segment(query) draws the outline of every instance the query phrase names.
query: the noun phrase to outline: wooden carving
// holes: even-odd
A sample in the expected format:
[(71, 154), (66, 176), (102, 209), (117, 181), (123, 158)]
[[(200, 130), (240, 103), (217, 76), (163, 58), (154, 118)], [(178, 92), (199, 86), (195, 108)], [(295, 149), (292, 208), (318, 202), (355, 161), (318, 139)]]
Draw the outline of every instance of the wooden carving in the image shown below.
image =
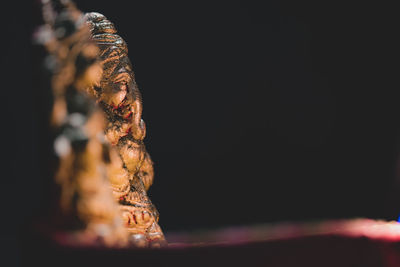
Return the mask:
[(97, 101), (106, 115), (107, 124), (105, 132), (107, 140), (118, 150), (120, 158), (113, 159), (114, 171), (110, 176), (114, 196), (119, 202), (123, 218), (128, 230), (135, 239), (147, 240), (150, 246), (156, 246), (164, 244), (165, 240), (158, 222), (158, 212), (148, 197), (146, 192), (153, 182), (153, 164), (143, 142), (146, 132), (145, 124), (142, 118), (142, 98), (135, 80), (133, 69), (127, 54), (128, 50), (125, 41), (117, 34), (114, 25), (101, 14), (93, 12), (85, 15), (86, 20), (91, 29), (92, 38), (100, 48), (100, 58), (103, 65), (103, 73), (99, 85), (94, 86), (94, 90)]
[(60, 189), (60, 193), (57, 198), (61, 229), (73, 234), (68, 235), (78, 242), (92, 244), (98, 243), (110, 246), (125, 246), (131, 244), (142, 247), (157, 247), (167, 244), (158, 223), (158, 212), (148, 197), (146, 192), (153, 182), (153, 165), (143, 143), (145, 132), (145, 126), (141, 116), (142, 110), (141, 95), (136, 85), (125, 42), (116, 33), (114, 26), (102, 14), (90, 13), (84, 16), (70, 0), (61, 1), (43, 1), (45, 24), (40, 31), (37, 40), (44, 45), (48, 54), (46, 60), (50, 74), (50, 85), (54, 99), (51, 122), (54, 132), (54, 151), (59, 163), (54, 178)]

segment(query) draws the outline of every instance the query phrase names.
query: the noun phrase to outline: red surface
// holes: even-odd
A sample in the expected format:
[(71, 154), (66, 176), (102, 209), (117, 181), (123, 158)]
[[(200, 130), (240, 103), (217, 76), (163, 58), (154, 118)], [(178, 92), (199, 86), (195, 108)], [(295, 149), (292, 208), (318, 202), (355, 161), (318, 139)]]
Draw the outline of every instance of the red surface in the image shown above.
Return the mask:
[(60, 235), (53, 235), (52, 239), (43, 238), (40, 234), (27, 236), (22, 256), (23, 266), (35, 266), (39, 264), (43, 266), (247, 266), (322, 266), (359, 267), (378, 266), (400, 266), (400, 225), (396, 222), (388, 222), (359, 219), (357, 220), (333, 221), (314, 223), (293, 224), (289, 223), (272, 225), (245, 227), (227, 228), (214, 231), (199, 231), (192, 233), (173, 233), (167, 234), (167, 238), (170, 243), (168, 247), (160, 249), (115, 249), (96, 247), (79, 246)]

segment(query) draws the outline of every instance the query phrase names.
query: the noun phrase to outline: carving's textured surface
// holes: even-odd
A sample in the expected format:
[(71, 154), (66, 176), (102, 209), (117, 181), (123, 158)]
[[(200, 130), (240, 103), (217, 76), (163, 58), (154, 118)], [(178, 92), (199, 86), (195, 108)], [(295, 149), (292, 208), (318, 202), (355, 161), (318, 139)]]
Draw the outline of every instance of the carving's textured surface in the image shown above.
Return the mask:
[(150, 157), (146, 150), (143, 142), (146, 132), (145, 124), (142, 118), (142, 99), (135, 80), (131, 64), (127, 54), (127, 46), (124, 40), (117, 34), (114, 25), (101, 14), (93, 12), (85, 15), (86, 20), (91, 29), (92, 37), (100, 49), (100, 58), (103, 65), (103, 74), (99, 85), (95, 86), (93, 91), (98, 102), (106, 114), (107, 124), (105, 133), (108, 141), (117, 148), (120, 158), (116, 154), (111, 158), (112, 172), (110, 176), (114, 197), (119, 201), (124, 221), (133, 238), (141, 240), (151, 246), (158, 246), (166, 243), (163, 234), (158, 224), (158, 213), (145, 192), (151, 185), (153, 181), (153, 165)]
[(55, 180), (59, 187), (60, 191), (55, 200), (58, 204), (57, 215), (55, 217), (56, 229), (68, 232), (67, 237), (75, 240), (80, 243), (84, 243), (92, 245), (101, 244), (109, 246), (123, 246), (128, 244), (128, 234), (122, 222), (117, 205), (112, 196), (107, 174), (112, 172), (112, 166), (108, 166), (109, 158), (115, 157), (104, 139), (103, 131), (105, 127), (104, 113), (94, 103), (90, 90), (94, 84), (98, 84), (101, 76), (102, 70), (98, 57), (99, 49), (91, 40), (89, 30), (83, 19), (83, 15), (70, 1), (64, 1), (53, 4), (46, 1), (44, 7), (44, 12), (46, 24), (42, 27), (37, 36), (37, 41), (43, 44), (47, 51), (47, 55), (45, 59), (46, 67), (49, 73), (51, 88), (54, 98), (51, 124), (54, 131), (54, 151), (58, 161), (58, 165), (55, 175)]
[(117, 35), (114, 26), (102, 14), (90, 13), (84, 16), (70, 0), (43, 0), (43, 16), (45, 23), (36, 34), (36, 42), (42, 44), (46, 51), (44, 62), (47, 71), (46, 86), (53, 97), (53, 103), (50, 121), (53, 133), (54, 150), (57, 166), (54, 172), (54, 179), (57, 189), (53, 200), (57, 207), (51, 217), (55, 232), (62, 231), (64, 238), (74, 243), (94, 245), (123, 246), (130, 244), (142, 247), (157, 247), (167, 244), (158, 223), (158, 212), (146, 194), (153, 181), (153, 163), (144, 146), (145, 125), (141, 117), (142, 111), (141, 95), (136, 85), (131, 64), (127, 56), (127, 46), (121, 37)]

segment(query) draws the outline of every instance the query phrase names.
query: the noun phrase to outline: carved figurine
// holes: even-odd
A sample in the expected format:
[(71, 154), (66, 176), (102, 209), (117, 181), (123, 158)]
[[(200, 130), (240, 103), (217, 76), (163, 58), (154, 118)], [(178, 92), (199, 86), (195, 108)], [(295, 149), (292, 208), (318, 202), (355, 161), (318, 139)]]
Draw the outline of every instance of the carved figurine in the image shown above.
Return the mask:
[(99, 85), (93, 86), (93, 91), (97, 101), (106, 115), (107, 124), (105, 132), (106, 138), (119, 151), (119, 157), (111, 158), (111, 163), (114, 167), (110, 177), (113, 193), (120, 205), (124, 222), (133, 239), (147, 243), (151, 246), (160, 246), (166, 243), (158, 221), (158, 212), (146, 194), (153, 181), (153, 164), (143, 142), (146, 132), (145, 124), (142, 118), (142, 98), (136, 82), (130, 61), (127, 54), (128, 50), (125, 41), (117, 34), (114, 25), (101, 14), (93, 12), (84, 16), (91, 30), (92, 38), (100, 48), (100, 57), (103, 67), (103, 73)]
[(54, 100), (51, 122), (54, 132), (54, 151), (58, 161), (58, 166), (54, 176), (60, 190), (56, 200), (58, 207), (58, 228), (72, 234), (66, 234), (79, 243), (102, 244), (109, 246), (125, 246), (129, 244), (142, 247), (158, 247), (167, 244), (158, 222), (158, 212), (146, 194), (153, 181), (153, 164), (143, 142), (145, 135), (145, 125), (141, 117), (142, 111), (141, 95), (135, 82), (133, 70), (127, 54), (127, 46), (121, 37), (117, 35), (114, 25), (99, 13), (82, 14), (70, 0), (43, 0), (44, 24), (37, 39), (46, 49), (48, 55), (45, 60), (50, 72), (51, 89)]
[(110, 158), (115, 157), (104, 138), (105, 122), (103, 112), (98, 108), (93, 99), (90, 91), (94, 84), (99, 84), (102, 68), (98, 58), (99, 49), (90, 38), (90, 32), (83, 19), (83, 14), (69, 1), (62, 1), (54, 5), (46, 0), (43, 7), (46, 24), (41, 29), (38, 35), (37, 41), (43, 44), (47, 51), (47, 55), (45, 59), (50, 78), (50, 85), (54, 100), (51, 122), (54, 133), (54, 153), (58, 159), (58, 165), (55, 175), (55, 181), (59, 188), (59, 194), (55, 197), (58, 204), (57, 215), (54, 220), (58, 230), (66, 233), (67, 239), (71, 239), (75, 242), (92, 245), (123, 246), (128, 245), (128, 234), (123, 224), (117, 204), (113, 198), (107, 176), (111, 169), (108, 165)]

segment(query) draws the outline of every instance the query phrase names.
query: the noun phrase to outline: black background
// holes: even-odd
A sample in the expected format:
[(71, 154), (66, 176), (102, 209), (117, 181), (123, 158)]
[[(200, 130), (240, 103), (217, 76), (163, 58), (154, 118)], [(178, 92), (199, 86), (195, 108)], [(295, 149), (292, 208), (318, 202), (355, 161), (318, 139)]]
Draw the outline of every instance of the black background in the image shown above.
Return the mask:
[[(395, 219), (400, 211), (400, 202), (396, 170), (399, 136), (399, 98), (395, 52), (398, 29), (394, 8), (386, 4), (372, 5), (347, 1), (228, 1), (224, 2), (184, 1), (114, 1), (76, 1), (83, 12), (96, 11), (107, 16), (116, 26), (120, 34), (128, 43), (129, 53), (144, 100), (144, 119), (147, 125), (146, 145), (155, 163), (156, 178), (149, 195), (161, 213), (160, 224), (166, 232), (259, 223), (360, 217)], [(19, 247), (15, 235), (41, 205), (42, 188), (37, 184), (41, 148), (38, 144), (38, 112), (32, 99), (39, 89), (31, 87), (37, 77), (31, 73), (39, 64), (33, 60), (30, 36), (37, 20), (37, 2), (11, 3), (2, 9), (4, 23), (2, 41), (5, 46), (2, 61), (7, 70), (2, 89), (2, 132), (7, 134), (1, 148), (6, 159), (1, 180), (2, 236), (10, 248)], [(14, 250), (10, 257), (18, 256), (18, 251)]]

